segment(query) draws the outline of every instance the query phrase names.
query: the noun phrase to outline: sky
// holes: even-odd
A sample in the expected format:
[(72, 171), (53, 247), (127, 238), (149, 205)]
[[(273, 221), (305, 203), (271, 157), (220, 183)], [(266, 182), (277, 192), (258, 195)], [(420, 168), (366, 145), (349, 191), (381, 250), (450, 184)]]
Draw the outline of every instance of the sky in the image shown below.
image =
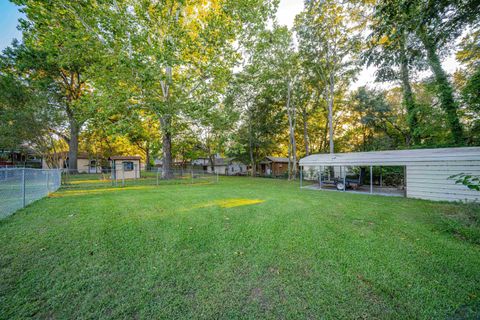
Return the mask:
[(21, 35), (20, 31), (16, 29), (18, 22), (18, 20), (21, 16), (20, 12), (18, 12), (18, 7), (13, 4), (7, 0), (0, 0), (0, 50), (2, 50), (12, 43), (13, 38), (21, 39)]
[[(16, 28), (18, 23), (18, 19), (22, 16), (17, 7), (7, 0), (0, 0), (0, 51), (8, 46), (14, 38), (21, 39), (21, 34)], [(297, 14), (300, 13), (303, 7), (303, 0), (280, 0), (279, 8), (277, 12), (277, 17), (279, 24), (286, 25), (290, 28), (293, 27), (294, 19)], [(375, 68), (372, 67), (368, 68), (364, 68), (359, 74), (356, 82), (351, 85), (351, 89), (354, 89), (364, 85), (372, 87), (388, 87), (388, 84), (379, 84), (374, 81)], [(443, 61), (442, 65), (448, 73), (453, 73), (459, 66), (453, 54)], [(426, 72), (420, 75), (422, 77), (428, 76), (430, 72)]]

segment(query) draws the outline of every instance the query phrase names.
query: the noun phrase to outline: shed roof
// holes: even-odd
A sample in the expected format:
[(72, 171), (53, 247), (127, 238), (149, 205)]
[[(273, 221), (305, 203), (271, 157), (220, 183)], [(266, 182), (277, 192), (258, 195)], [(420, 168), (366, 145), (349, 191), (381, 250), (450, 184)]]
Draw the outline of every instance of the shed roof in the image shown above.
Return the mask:
[(289, 161), (289, 159), (284, 157), (279, 157), (267, 156), (264, 158), (268, 161), (262, 161), (262, 163), (269, 162), (286, 163), (290, 162)]
[[(67, 151), (60, 151), (62, 152), (58, 152), (49, 154), (49, 156), (57, 158), (65, 158), (69, 157), (69, 152)], [(90, 159), (90, 158), (94, 159), (95, 157), (96, 156), (91, 156), (86, 152), (77, 152), (77, 159)]]
[(108, 159), (111, 160), (141, 160), (141, 157), (139, 156), (112, 156)]
[(460, 148), (449, 148), (427, 149), (401, 150), (362, 152), (341, 153), (329, 154), (314, 154), (301, 159), (300, 166), (317, 165), (405, 165), (411, 163), (440, 162), (453, 161), (469, 161), (473, 160), (480, 161), (480, 147), (464, 147)]
[[(227, 157), (229, 158), (215, 158), (214, 161), (214, 166), (223, 166), (228, 165), (236, 158), (232, 157)], [(209, 162), (210, 164), (210, 161)]]

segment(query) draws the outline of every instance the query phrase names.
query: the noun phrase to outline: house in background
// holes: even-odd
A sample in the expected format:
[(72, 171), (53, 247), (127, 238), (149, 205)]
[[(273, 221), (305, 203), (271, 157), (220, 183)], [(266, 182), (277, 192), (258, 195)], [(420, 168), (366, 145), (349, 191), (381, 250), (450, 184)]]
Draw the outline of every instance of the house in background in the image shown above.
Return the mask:
[(281, 176), (285, 175), (288, 171), (288, 166), (289, 160), (288, 158), (267, 156), (264, 160), (260, 162), (260, 166), (259, 171), (260, 175), (269, 176)]
[[(175, 159), (173, 159), (172, 162), (172, 168), (174, 169), (183, 168), (183, 169), (187, 168), (188, 164), (188, 162), (183, 161)], [(154, 161), (154, 167), (157, 168), (163, 168), (163, 159), (161, 158), (155, 158)], [(142, 169), (143, 171), (143, 168)]]
[(213, 171), (212, 166), (210, 160), (208, 161), (207, 172), (212, 173), (223, 175), (240, 175), (247, 174), (248, 169), (247, 165), (233, 157), (221, 158), (223, 157), (214, 157)]
[(112, 156), (109, 158), (112, 175), (112, 180), (121, 179), (135, 179), (140, 178), (141, 162), (141, 156)]
[[(77, 169), (79, 173), (102, 173), (102, 168), (100, 164), (100, 160), (84, 152), (78, 152), (77, 157)], [(55, 168), (68, 169), (68, 164), (69, 154), (66, 150), (65, 152), (61, 152), (50, 154), (42, 159), (42, 169), (48, 169)]]
[(209, 166), (210, 166), (210, 159), (207, 157), (202, 157), (192, 160), (191, 165), (193, 169), (202, 170), (207, 171)]
[(0, 149), (0, 167), (19, 167), (38, 168), (42, 168), (42, 156), (38, 154), (32, 149), (28, 147), (22, 147), (21, 149), (15, 150), (6, 150)]

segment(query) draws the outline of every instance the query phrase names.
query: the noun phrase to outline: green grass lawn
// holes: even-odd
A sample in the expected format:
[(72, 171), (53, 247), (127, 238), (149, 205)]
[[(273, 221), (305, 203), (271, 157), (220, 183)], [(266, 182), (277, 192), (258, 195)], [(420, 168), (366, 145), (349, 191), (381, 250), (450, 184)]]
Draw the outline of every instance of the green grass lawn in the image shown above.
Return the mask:
[(275, 179), (221, 178), (220, 183), (145, 185), (140, 182), (119, 189), (100, 182), (79, 182), (31, 205), (0, 222), (0, 318), (7, 319), (34, 317), (59, 319), (72, 318), (287, 318), (474, 318), (480, 316), (480, 245), (477, 236), (478, 207), (408, 199), (299, 189), (297, 184)]

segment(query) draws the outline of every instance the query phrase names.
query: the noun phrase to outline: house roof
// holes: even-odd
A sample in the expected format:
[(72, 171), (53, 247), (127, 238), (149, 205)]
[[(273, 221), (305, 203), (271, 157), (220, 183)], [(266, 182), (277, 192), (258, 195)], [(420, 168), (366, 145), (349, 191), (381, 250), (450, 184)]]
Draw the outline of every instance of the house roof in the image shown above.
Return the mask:
[[(62, 158), (66, 158), (69, 156), (69, 152), (67, 151), (61, 151), (63, 152), (58, 152), (49, 154), (49, 156), (54, 157)], [(88, 153), (84, 152), (78, 152), (77, 155), (77, 159), (90, 159), (90, 155)]]
[(215, 158), (214, 161), (214, 166), (222, 166), (227, 165), (232, 161), (236, 159), (233, 157), (228, 157), (226, 158)]
[(112, 156), (108, 158), (110, 159), (108, 160), (141, 160), (141, 157), (139, 156)]
[(405, 165), (411, 163), (415, 163), (420, 164), (430, 162), (465, 161), (469, 161), (473, 160), (480, 161), (480, 147), (466, 147), (462, 148), (449, 148), (427, 149), (401, 150), (362, 152), (341, 153), (329, 154), (316, 154), (305, 157), (300, 160), (300, 166), (317, 165)]
[(262, 163), (276, 162), (279, 163), (288, 163), (289, 161), (289, 159), (284, 157), (280, 157), (266, 156), (265, 159), (269, 160), (267, 161), (262, 161)]

